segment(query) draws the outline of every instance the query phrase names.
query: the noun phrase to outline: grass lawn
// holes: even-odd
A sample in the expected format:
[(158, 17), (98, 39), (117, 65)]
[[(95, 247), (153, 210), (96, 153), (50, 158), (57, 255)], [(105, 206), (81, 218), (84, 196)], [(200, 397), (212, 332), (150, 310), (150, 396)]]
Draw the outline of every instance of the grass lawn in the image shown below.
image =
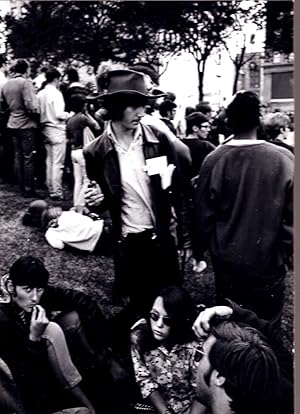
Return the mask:
[[(5, 274), (14, 261), (22, 255), (33, 255), (42, 258), (51, 276), (50, 281), (54, 284), (75, 288), (92, 295), (96, 299), (106, 315), (109, 316), (121, 310), (111, 304), (111, 294), (113, 278), (113, 264), (111, 258), (89, 253), (84, 253), (65, 250), (55, 250), (48, 245), (39, 229), (23, 226), (21, 220), (24, 213), (33, 199), (25, 199), (19, 195), (17, 188), (0, 183), (0, 275)], [(212, 269), (210, 264), (202, 276), (195, 276), (189, 267), (186, 271), (185, 286), (197, 303), (213, 304), (214, 298), (214, 281)], [(289, 273), (287, 280), (286, 300), (282, 325), (282, 339), (287, 347), (292, 351), (293, 345), (293, 274)], [(70, 190), (62, 206), (65, 210), (72, 206)], [(60, 205), (56, 201), (55, 205)]]

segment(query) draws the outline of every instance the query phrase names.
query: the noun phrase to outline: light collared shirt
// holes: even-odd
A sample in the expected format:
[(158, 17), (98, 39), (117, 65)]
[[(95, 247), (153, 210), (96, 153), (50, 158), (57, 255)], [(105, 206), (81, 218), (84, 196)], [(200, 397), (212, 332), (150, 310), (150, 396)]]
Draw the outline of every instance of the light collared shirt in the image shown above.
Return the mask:
[(66, 120), (70, 117), (70, 113), (65, 111), (65, 104), (63, 96), (61, 92), (53, 85), (47, 84), (44, 89), (39, 92), (37, 96), (38, 98), (40, 114), (40, 121), (43, 127), (45, 126), (52, 127), (62, 130), (66, 130)]
[(122, 235), (125, 236), (129, 233), (138, 233), (154, 227), (155, 218), (152, 206), (150, 190), (150, 179), (145, 170), (145, 160), (143, 150), (143, 142), (141, 129), (140, 125), (135, 132), (131, 145), (126, 149), (117, 140), (110, 123), (107, 124), (107, 133), (109, 137), (113, 142), (117, 153), (120, 166), (121, 182), (123, 192), (121, 212), (122, 228)]

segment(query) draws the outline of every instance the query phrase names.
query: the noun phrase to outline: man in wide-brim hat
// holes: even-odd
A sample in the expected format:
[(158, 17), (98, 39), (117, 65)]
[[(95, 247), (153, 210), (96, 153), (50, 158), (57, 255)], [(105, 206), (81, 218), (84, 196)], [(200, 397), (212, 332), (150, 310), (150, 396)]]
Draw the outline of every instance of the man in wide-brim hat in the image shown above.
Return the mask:
[[(127, 70), (117, 70), (109, 72), (107, 80), (107, 90), (105, 94), (100, 95), (109, 119), (106, 129), (102, 135), (84, 149), (88, 178), (96, 184), (86, 191), (86, 203), (99, 211), (108, 208), (111, 216), (115, 249), (115, 278), (114, 293), (124, 297), (129, 297), (131, 308), (135, 315), (148, 307), (161, 287), (171, 284), (180, 284), (182, 278), (178, 263), (177, 248), (189, 246), (189, 215), (188, 202), (181, 191), (182, 186), (180, 166), (178, 167), (178, 155), (173, 145), (161, 131), (140, 122), (145, 113), (145, 107), (149, 99), (155, 99), (159, 96), (149, 94), (143, 73)], [(175, 208), (178, 219), (178, 247), (170, 230), (170, 225), (172, 218), (172, 207)]]

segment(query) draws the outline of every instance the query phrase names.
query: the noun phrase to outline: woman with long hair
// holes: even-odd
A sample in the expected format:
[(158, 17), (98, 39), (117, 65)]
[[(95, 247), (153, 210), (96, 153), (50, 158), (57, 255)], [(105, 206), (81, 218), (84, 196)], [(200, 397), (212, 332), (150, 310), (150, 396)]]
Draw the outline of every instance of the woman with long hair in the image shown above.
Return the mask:
[(154, 301), (151, 309), (146, 318), (139, 321), (131, 328), (131, 352), (136, 381), (140, 389), (142, 397), (153, 406), (153, 411), (162, 414), (174, 413), (179, 414), (205, 413), (205, 407), (195, 400), (195, 394), (197, 363), (197, 356), (202, 345), (193, 337), (191, 328), (195, 315), (191, 299), (187, 291), (179, 287), (172, 286), (162, 289)]

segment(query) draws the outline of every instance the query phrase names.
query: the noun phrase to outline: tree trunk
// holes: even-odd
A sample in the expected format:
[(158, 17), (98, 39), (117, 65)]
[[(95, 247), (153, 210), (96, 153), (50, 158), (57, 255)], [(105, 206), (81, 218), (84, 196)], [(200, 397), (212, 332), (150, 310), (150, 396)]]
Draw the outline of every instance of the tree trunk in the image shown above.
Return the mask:
[(235, 64), (235, 73), (233, 85), (233, 89), (232, 91), (233, 95), (237, 92), (237, 88), (239, 77), (240, 70), (240, 66), (239, 66)]
[(241, 51), (240, 55), (237, 55), (237, 56), (234, 63), (235, 69), (235, 73), (233, 87), (233, 96), (237, 91), (238, 83), (240, 72), (241, 69), (244, 64), (244, 60), (246, 48), (245, 45), (241, 50)]
[(204, 86), (203, 82), (204, 80), (204, 72), (206, 60), (198, 60), (196, 59), (197, 64), (198, 78), (199, 83), (198, 86), (199, 102), (203, 100), (204, 96), (203, 88)]

